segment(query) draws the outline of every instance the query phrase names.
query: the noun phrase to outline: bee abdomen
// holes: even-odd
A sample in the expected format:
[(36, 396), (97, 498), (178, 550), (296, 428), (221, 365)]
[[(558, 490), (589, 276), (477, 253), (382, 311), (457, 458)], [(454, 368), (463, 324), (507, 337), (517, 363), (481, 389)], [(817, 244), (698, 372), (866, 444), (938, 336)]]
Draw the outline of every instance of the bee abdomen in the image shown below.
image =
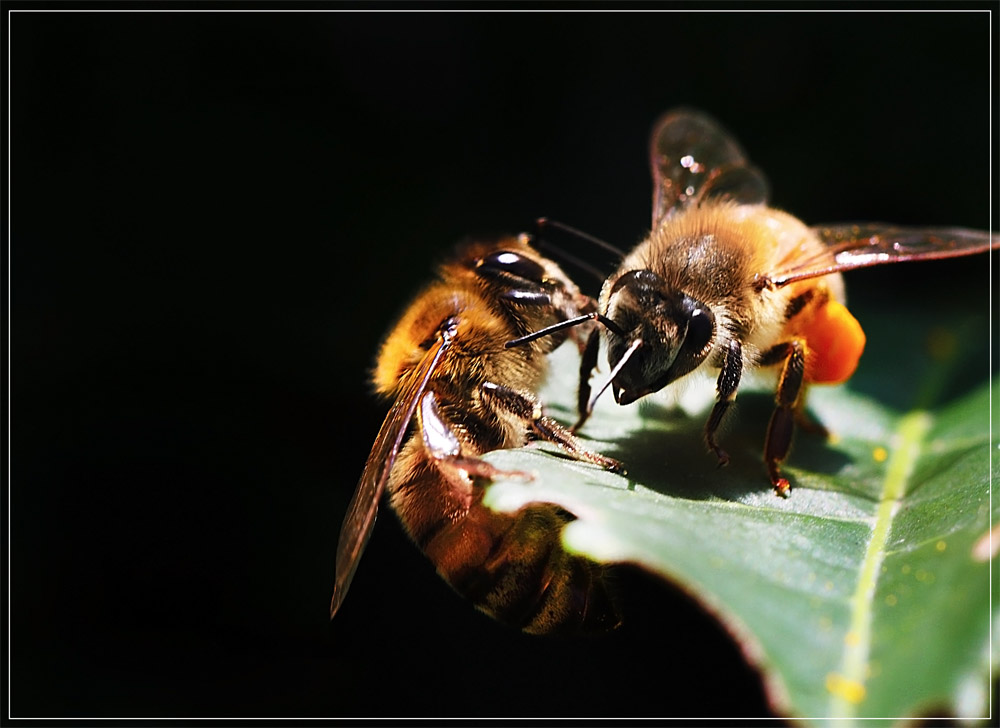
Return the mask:
[(561, 529), (572, 517), (555, 506), (533, 505), (513, 515), (497, 514), (478, 504), (465, 517), (437, 530), (424, 548), (442, 575), (453, 588), (494, 618), (530, 633), (543, 634), (608, 631), (620, 624), (620, 617), (604, 577), (604, 567), (587, 559), (569, 554), (562, 547), (559, 540)]

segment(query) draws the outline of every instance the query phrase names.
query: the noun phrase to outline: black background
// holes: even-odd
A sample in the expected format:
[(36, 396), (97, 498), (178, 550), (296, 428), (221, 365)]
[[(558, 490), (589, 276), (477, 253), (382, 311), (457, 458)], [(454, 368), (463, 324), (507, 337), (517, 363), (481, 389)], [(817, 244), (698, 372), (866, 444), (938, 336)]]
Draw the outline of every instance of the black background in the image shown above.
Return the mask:
[[(493, 623), (450, 592), (388, 514), (381, 518), (342, 613), (330, 624), (327, 616), (338, 527), (386, 407), (371, 395), (365, 377), (383, 333), (442, 256), (466, 234), (521, 231), (545, 214), (627, 247), (640, 239), (649, 223), (648, 130), (659, 113), (680, 103), (705, 108), (731, 127), (772, 182), (774, 203), (813, 223), (852, 219), (990, 227), (990, 17), (984, 13), (286, 13), (17, 13), (11, 16), (11, 703), (12, 716), (767, 716), (763, 687), (726, 635), (685, 597), (635, 570), (620, 571), (627, 625), (604, 639), (569, 643), (528, 638)], [(853, 299), (871, 307), (950, 300), (950, 274), (988, 286), (981, 261), (856, 272), (848, 282)]]

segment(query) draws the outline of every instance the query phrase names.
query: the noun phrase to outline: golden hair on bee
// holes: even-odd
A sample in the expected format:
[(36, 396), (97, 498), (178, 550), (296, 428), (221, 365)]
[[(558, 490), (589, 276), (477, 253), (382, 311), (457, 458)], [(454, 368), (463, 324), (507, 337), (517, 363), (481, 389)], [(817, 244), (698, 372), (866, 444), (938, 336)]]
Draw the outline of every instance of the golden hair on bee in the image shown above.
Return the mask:
[(394, 399), (371, 452), (341, 529), (331, 617), (339, 610), (370, 533), (384, 491), (406, 530), (450, 585), (489, 615), (531, 633), (546, 633), (606, 630), (620, 623), (606, 583), (602, 566), (561, 549), (560, 530), (573, 517), (553, 504), (533, 504), (514, 514), (498, 514), (482, 505), (483, 479), (531, 476), (525, 473), (499, 471), (480, 457), (491, 450), (524, 446), (531, 439), (549, 440), (574, 458), (612, 470), (621, 470), (617, 461), (586, 449), (568, 430), (543, 414), (535, 394), (547, 370), (547, 354), (575, 332), (563, 332), (514, 349), (503, 346), (511, 339), (577, 317), (595, 306), (555, 264), (539, 255), (523, 236), (466, 244), (439, 271), (438, 279), (417, 295), (383, 343), (373, 377), (377, 391)]

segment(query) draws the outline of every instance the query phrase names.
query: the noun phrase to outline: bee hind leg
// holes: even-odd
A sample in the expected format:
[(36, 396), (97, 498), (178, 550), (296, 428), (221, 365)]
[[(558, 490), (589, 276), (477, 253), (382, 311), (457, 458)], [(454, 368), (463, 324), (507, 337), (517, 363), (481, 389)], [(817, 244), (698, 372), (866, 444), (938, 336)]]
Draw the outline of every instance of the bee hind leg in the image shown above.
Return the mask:
[(522, 418), (532, 431), (540, 438), (558, 445), (576, 459), (595, 464), (607, 470), (618, 473), (624, 473), (623, 463), (587, 449), (572, 432), (550, 418), (542, 415), (540, 406), (536, 400), (511, 388), (489, 382), (485, 382), (481, 387), (482, 394), (496, 405)]
[(790, 449), (795, 422), (798, 418), (798, 403), (803, 389), (805, 362), (805, 344), (797, 339), (770, 350), (769, 354), (777, 350), (783, 353), (784, 363), (780, 374), (775, 400), (777, 405), (770, 420), (764, 447), (764, 458), (768, 473), (777, 495), (787, 498), (790, 488), (789, 481), (780, 475), (780, 464), (787, 456)]

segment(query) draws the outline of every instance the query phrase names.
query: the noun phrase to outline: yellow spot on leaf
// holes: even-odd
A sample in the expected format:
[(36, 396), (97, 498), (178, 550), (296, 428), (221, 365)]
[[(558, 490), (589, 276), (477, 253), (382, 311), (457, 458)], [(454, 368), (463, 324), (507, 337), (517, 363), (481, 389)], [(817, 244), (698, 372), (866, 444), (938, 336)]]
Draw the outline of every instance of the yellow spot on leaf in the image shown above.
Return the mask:
[(831, 673), (827, 675), (825, 683), (827, 691), (853, 704), (859, 703), (864, 699), (866, 691), (864, 686), (858, 681), (847, 679), (836, 673)]
[(872, 454), (875, 461), (880, 463), (886, 461), (888, 457), (888, 452), (884, 447), (879, 446), (874, 449)]
[(935, 545), (935, 549), (940, 552), (945, 551), (947, 547), (947, 543), (943, 540), (939, 540)]
[(885, 599), (885, 604), (888, 606), (894, 606), (897, 604), (898, 600), (895, 594), (888, 594)]
[(848, 631), (845, 635), (845, 643), (850, 646), (856, 646), (860, 641), (859, 635), (854, 631)]
[(910, 573), (911, 569), (911, 565), (905, 564), (901, 567), (901, 573), (905, 575)]

